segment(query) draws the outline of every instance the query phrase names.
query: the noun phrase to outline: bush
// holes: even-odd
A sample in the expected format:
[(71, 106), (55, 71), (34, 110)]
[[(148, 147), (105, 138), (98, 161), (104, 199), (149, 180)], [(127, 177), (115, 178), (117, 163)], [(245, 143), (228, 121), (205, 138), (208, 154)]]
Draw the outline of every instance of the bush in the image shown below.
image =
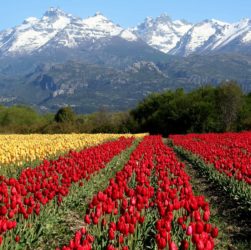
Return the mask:
[(61, 123), (68, 123), (72, 122), (71, 123), (75, 121), (75, 116), (76, 116), (74, 112), (71, 107), (64, 107), (59, 109), (55, 116), (55, 121)]

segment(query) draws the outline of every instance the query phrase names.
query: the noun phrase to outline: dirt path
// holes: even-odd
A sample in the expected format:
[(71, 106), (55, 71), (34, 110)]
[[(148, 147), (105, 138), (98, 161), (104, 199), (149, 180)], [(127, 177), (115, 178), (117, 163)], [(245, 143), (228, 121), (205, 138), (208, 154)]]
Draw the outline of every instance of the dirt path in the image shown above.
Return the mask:
[(209, 203), (211, 209), (212, 223), (215, 223), (219, 228), (221, 232), (215, 249), (244, 250), (251, 250), (251, 212), (245, 211), (237, 204), (237, 202), (230, 198), (225, 191), (221, 188), (217, 186), (204, 177), (201, 176), (200, 172), (195, 169), (190, 163), (182, 159), (182, 160), (186, 165), (186, 171), (191, 178), (191, 183), (193, 187), (194, 193), (198, 195), (204, 195)]

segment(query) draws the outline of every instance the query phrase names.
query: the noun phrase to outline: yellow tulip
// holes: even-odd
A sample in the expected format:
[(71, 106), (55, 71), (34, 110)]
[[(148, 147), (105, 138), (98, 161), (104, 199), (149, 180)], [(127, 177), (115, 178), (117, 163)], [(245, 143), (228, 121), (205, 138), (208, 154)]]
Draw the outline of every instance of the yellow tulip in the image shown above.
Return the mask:
[(21, 166), (25, 162), (29, 162), (33, 161), (37, 159), (40, 160), (69, 152), (69, 150), (73, 150), (78, 151), (88, 147), (103, 143), (105, 141), (118, 139), (120, 136), (131, 137), (131, 136), (138, 137), (142, 137), (147, 134), (136, 134), (138, 135), (127, 134), (63, 134), (45, 135), (37, 134), (33, 134), (31, 135), (0, 135), (0, 166), (7, 165), (12, 165)]

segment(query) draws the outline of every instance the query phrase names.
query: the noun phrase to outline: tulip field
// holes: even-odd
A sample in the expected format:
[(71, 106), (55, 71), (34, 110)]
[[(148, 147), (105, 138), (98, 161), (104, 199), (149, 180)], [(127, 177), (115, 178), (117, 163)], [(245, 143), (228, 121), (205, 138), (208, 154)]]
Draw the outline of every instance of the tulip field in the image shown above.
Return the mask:
[(203, 135), (190, 134), (185, 136), (181, 136), (177, 135), (171, 137), (176, 145), (182, 146), (183, 148), (188, 150), (195, 154), (199, 155), (204, 159), (206, 163), (210, 163), (214, 166), (217, 171), (226, 175), (231, 178), (232, 177), (239, 181), (244, 181), (251, 186), (251, 132), (244, 132), (242, 133), (236, 133), (214, 134), (201, 134)]
[[(35, 160), (41, 160), (50, 156), (54, 156), (68, 151), (71, 149), (78, 150), (82, 149), (110, 140), (116, 139), (121, 135), (113, 134), (75, 134), (53, 135), (46, 135), (37, 134), (33, 135), (0, 135), (0, 166), (14, 164), (18, 166), (25, 162), (31, 162)], [(132, 135), (128, 134), (123, 136), (127, 137)], [(136, 136), (144, 136), (139, 134)]]
[(251, 132), (243, 132), (241, 133), (206, 134), (197, 135), (199, 134), (178, 135), (170, 136), (176, 146), (179, 146), (178, 150), (181, 154), (185, 154), (193, 164), (198, 165), (203, 171), (207, 173), (209, 179), (225, 187), (233, 198), (238, 200), (250, 210), (251, 210), (251, 187), (250, 189), (251, 181)]
[[(36, 249), (79, 250), (99, 249), (116, 250), (143, 249), (200, 250), (222, 249), (220, 227), (212, 216), (215, 212), (211, 208), (216, 204), (211, 204), (203, 194), (195, 193), (192, 178), (186, 170), (187, 166), (182, 157), (192, 165), (197, 165), (215, 181), (227, 187), (233, 197), (244, 204), (246, 210), (250, 204), (251, 164), (251, 132), (244, 133), (173, 135), (166, 141), (159, 135), (153, 136), (144, 134), (132, 135), (85, 134), (79, 135), (0, 135), (0, 250)], [(13, 171), (7, 172), (8, 167)]]

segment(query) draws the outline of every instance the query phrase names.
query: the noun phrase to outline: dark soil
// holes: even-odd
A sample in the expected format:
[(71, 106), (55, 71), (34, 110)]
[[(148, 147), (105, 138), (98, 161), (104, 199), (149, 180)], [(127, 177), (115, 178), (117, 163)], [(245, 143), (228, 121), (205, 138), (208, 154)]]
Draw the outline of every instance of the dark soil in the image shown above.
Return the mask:
[(205, 177), (201, 176), (200, 172), (195, 169), (191, 164), (186, 161), (184, 161), (186, 165), (186, 171), (191, 178), (191, 183), (195, 194), (200, 195), (204, 195), (210, 205), (211, 213), (211, 222), (216, 224), (219, 228), (220, 233), (218, 239), (215, 249), (244, 250), (251, 250), (251, 211), (246, 211), (234, 200), (220, 187), (211, 182)]

